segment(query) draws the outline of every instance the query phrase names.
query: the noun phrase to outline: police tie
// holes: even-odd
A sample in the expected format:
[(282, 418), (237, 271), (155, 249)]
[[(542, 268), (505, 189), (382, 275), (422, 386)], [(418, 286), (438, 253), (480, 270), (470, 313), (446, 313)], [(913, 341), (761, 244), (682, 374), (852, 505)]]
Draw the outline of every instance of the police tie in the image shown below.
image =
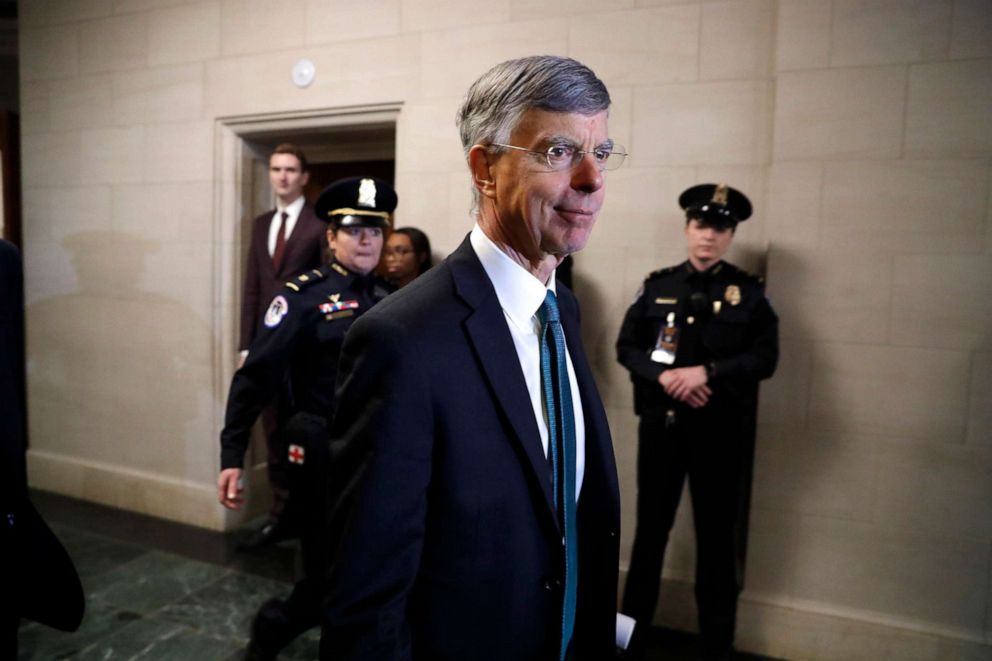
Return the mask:
[(285, 249), (285, 232), (289, 214), (284, 210), (281, 214), (281, 222), (279, 226), (278, 232), (272, 258), (274, 272), (278, 274), (282, 265)]
[(564, 661), (573, 634), (576, 611), (578, 566), (575, 487), (576, 479), (576, 448), (575, 427), (570, 384), (567, 369), (565, 343), (555, 294), (548, 289), (545, 300), (538, 312), (541, 329), (540, 355), (543, 395), (549, 430), (549, 453), (552, 469), (552, 485), (559, 520), (563, 533), (565, 564), (565, 575), (562, 620), (562, 634), (559, 658)]

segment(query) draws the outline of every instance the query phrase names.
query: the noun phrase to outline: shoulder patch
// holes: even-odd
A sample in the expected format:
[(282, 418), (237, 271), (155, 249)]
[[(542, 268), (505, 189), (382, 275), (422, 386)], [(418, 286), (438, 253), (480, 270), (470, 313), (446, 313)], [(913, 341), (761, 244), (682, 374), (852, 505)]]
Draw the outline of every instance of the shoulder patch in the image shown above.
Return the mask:
[(288, 300), (284, 297), (280, 295), (273, 299), (264, 316), (264, 323), (267, 328), (272, 328), (278, 325), (288, 312)]

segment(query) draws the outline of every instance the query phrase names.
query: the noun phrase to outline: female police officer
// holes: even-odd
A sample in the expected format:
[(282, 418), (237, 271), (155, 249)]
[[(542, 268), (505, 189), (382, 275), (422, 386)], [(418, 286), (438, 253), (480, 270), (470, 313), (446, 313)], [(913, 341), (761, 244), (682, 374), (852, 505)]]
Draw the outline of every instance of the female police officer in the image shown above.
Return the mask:
[(282, 431), (287, 435), (290, 491), (289, 507), (300, 527), (303, 573), (288, 600), (273, 599), (265, 603), (254, 620), (247, 658), (270, 659), (302, 632), (319, 623), (320, 577), (326, 560), (320, 546), (327, 453), (326, 430), (334, 410), (334, 389), (341, 343), (352, 322), (394, 289), (372, 271), (378, 265), (390, 215), (397, 205), (397, 194), (387, 182), (369, 177), (356, 177), (335, 181), (321, 193), (315, 205), (316, 216), (328, 223), (327, 239), (334, 258), (326, 266), (298, 275), (271, 301), (252, 344), (245, 364), (236, 372), (231, 385), (224, 428), (221, 434), (221, 470), (218, 480), (218, 498), (225, 507), (238, 510), (243, 503), (242, 469), (251, 427), (264, 406), (275, 397), (283, 383), (288, 383), (288, 402), (281, 403), (282, 414), (290, 417)]
[[(650, 625), (656, 604), (665, 548), (685, 479), (688, 474), (697, 544), (696, 597), (705, 659), (725, 659), (732, 654), (737, 597), (742, 585), (744, 550), (759, 380), (772, 376), (778, 357), (777, 317), (764, 295), (763, 281), (722, 260), (731, 243), (737, 224), (751, 216), (751, 204), (741, 192), (722, 184), (701, 184), (684, 191), (678, 201), (686, 213), (687, 261), (650, 274), (625, 317), (616, 345), (618, 360), (631, 372), (639, 424), (637, 524), (622, 611), (640, 621), (642, 631)], [(644, 637), (635, 635), (634, 648)]]

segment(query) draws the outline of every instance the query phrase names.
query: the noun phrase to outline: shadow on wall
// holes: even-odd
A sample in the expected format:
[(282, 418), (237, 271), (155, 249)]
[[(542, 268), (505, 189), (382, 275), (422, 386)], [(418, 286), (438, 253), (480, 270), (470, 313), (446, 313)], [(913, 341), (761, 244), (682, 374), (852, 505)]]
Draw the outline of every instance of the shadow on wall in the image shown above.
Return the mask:
[[(817, 346), (811, 339), (813, 333), (799, 313), (801, 306), (789, 305), (789, 301), (801, 301), (816, 295), (819, 283), (809, 280), (809, 272), (800, 256), (779, 246), (771, 246), (764, 260), (765, 270), (749, 264), (757, 273), (766, 273), (767, 294), (779, 317), (780, 337), (780, 359), (775, 375), (761, 386), (752, 491), (751, 533), (749, 537), (745, 592), (742, 598), (740, 632), (739, 638), (745, 647), (764, 649), (767, 642), (781, 637), (780, 618), (769, 605), (779, 606), (804, 597), (796, 591), (799, 568), (809, 558), (808, 547), (810, 540), (804, 537), (801, 520), (804, 515), (838, 515), (835, 509), (855, 494), (836, 495), (838, 464), (843, 460), (831, 434), (810, 428), (809, 421), (813, 368)], [(824, 400), (838, 385), (829, 384), (818, 389), (818, 409), (836, 410), (836, 403)], [(760, 607), (750, 609), (749, 602)], [(748, 638), (757, 643), (748, 646)], [(808, 568), (801, 573), (809, 576)]]
[[(194, 437), (209, 425), (195, 424), (200, 419), (210, 420), (210, 401), (197, 401), (211, 380), (211, 331), (194, 309), (177, 298), (140, 289), (148, 257), (160, 250), (159, 242), (119, 232), (95, 231), (69, 235), (62, 241), (78, 278), (78, 291), (34, 302), (26, 311), (29, 350), (28, 379), (29, 418), (33, 448), (53, 452), (70, 461), (76, 458), (182, 478), (213, 476), (214, 466), (203, 466), (203, 444), (214, 440)], [(141, 511), (140, 494), (134, 494), (134, 502), (119, 505)], [(113, 487), (89, 486), (111, 494)], [(106, 501), (96, 493), (80, 495)]]

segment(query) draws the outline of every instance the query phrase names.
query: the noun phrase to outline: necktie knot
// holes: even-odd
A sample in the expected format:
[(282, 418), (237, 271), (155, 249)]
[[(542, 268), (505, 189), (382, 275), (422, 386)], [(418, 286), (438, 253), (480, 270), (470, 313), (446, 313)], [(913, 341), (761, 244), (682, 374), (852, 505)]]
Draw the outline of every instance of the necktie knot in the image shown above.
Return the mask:
[(555, 293), (548, 289), (544, 301), (539, 309), (539, 318), (543, 326), (549, 323), (560, 323), (560, 317), (559, 310)]

